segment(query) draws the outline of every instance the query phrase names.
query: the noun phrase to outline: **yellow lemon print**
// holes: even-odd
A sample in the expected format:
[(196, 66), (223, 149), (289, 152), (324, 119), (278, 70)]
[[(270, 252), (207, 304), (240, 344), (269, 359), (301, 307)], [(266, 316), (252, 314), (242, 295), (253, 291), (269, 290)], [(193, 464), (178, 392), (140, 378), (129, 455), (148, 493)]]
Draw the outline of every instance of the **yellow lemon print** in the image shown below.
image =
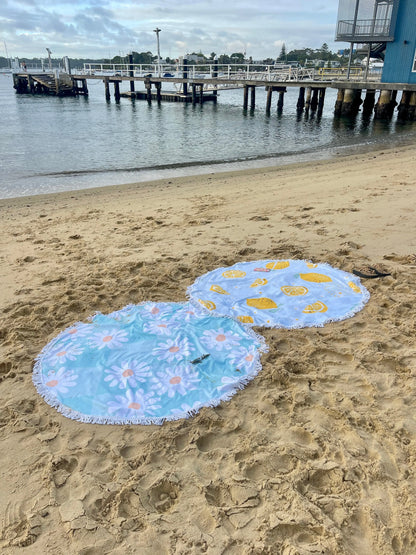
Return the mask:
[(229, 293), (221, 287), (219, 285), (215, 285), (215, 284), (211, 286), (210, 290), (216, 292), (220, 294), (229, 295)]
[(240, 322), (245, 323), (254, 323), (254, 321), (252, 317), (250, 316), (238, 316), (237, 318)]
[(216, 308), (216, 306), (214, 302), (210, 301), (206, 301), (199, 299), (199, 301), (203, 306), (209, 310), (215, 310)]
[(349, 282), (348, 283), (348, 284), (355, 293), (361, 293), (361, 289), (355, 284), (351, 281)]
[(271, 299), (267, 298), (254, 298), (250, 299), (247, 299), (247, 305), (258, 309), (272, 309), (277, 308), (277, 306), (275, 302)]
[(229, 270), (224, 272), (223, 272), (222, 276), (226, 278), (240, 278), (245, 276), (246, 274), (246, 272), (238, 270)]
[(303, 310), (303, 313), (309, 314), (310, 313), (322, 312), (322, 313), (327, 311), (328, 307), (322, 302), (318, 301), (308, 306)]
[(289, 267), (290, 263), (289, 261), (277, 261), (275, 262), (271, 262), (267, 264), (266, 263), (266, 268), (273, 270), (278, 270), (283, 269)]
[(308, 273), (304, 274), (300, 274), (300, 278), (306, 281), (311, 282), (320, 283), (327, 282), (331, 282), (332, 280), (330, 277), (323, 274), (315, 273)]
[(307, 267), (313, 269), (311, 268), (316, 268), (318, 265), (314, 263), (309, 262), (311, 263), (306, 263)]
[(250, 287), (255, 287), (263, 285), (265, 285), (269, 282), (268, 281), (267, 279), (258, 278), (252, 283)]
[(302, 286), (282, 286), (281, 289), (284, 294), (288, 296), (302, 296), (307, 294), (308, 293), (308, 289), (306, 287)]

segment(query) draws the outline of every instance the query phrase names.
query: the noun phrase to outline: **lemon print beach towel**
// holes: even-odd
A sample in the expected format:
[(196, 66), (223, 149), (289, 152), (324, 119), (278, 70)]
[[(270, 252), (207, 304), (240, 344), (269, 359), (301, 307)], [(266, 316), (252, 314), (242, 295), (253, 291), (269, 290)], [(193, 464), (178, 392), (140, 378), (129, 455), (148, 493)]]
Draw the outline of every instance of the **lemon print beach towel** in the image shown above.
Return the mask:
[(187, 292), (193, 304), (203, 307), (212, 314), (232, 317), (247, 325), (290, 329), (315, 326), (322, 326), (328, 322), (342, 320), (352, 316), (364, 307), (370, 295), (357, 276), (332, 267), (328, 264), (297, 260), (261, 260), (259, 261), (237, 263), (232, 267), (216, 269), (200, 277), (189, 287)]

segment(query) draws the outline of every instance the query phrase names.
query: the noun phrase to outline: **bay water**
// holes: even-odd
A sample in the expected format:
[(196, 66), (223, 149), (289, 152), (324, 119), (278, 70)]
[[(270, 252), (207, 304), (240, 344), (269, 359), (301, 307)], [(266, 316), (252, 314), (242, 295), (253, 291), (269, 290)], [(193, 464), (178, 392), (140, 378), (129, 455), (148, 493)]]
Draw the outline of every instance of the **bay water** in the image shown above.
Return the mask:
[[(14, 94), (12, 75), (0, 74), (0, 199), (82, 189), (101, 186), (147, 181), (161, 178), (276, 165), (327, 158), (357, 149), (367, 149), (385, 145), (386, 147), (414, 142), (416, 135), (416, 122), (403, 123), (396, 120), (396, 114), (389, 122), (363, 118), (361, 112), (355, 119), (333, 118), (336, 90), (327, 89), (322, 117), (296, 115), (298, 88), (287, 88), (282, 115), (276, 109), (278, 94), (274, 92), (272, 114), (266, 115), (266, 91), (262, 88), (256, 88), (256, 109), (243, 112), (243, 90), (219, 91), (218, 103), (207, 102), (202, 105), (153, 101), (150, 105), (145, 101), (122, 98), (119, 103), (105, 101), (103, 81), (88, 80), (89, 97), (63, 97)], [(164, 90), (173, 90), (173, 85), (163, 85)], [(128, 90), (129, 84), (124, 81), (122, 90)]]

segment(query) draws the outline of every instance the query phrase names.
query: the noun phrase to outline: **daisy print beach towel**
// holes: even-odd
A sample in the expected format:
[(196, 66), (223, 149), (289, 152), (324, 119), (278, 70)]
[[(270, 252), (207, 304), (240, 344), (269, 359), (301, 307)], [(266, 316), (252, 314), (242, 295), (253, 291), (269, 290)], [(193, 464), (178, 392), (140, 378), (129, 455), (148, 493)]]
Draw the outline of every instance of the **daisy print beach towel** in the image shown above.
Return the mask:
[(78, 323), (63, 332), (46, 346), (36, 360), (33, 377), (35, 385), (46, 401), (68, 417), (85, 422), (123, 424), (160, 424), (165, 421), (187, 417), (205, 406), (215, 406), (222, 400), (227, 400), (257, 374), (260, 368), (260, 353), (265, 350), (264, 340), (233, 319), (213, 317), (203, 310), (188, 303), (148, 303), (132, 305), (107, 315), (98, 314), (85, 323)]

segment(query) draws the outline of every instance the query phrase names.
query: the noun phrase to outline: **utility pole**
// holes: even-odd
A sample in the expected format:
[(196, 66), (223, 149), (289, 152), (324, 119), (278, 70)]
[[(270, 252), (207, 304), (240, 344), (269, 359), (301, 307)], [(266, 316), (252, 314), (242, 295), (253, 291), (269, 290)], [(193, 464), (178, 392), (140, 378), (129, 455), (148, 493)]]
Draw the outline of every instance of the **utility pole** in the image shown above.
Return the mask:
[(157, 39), (157, 45), (158, 67), (158, 76), (160, 77), (161, 72), (160, 69), (160, 48), (159, 37), (159, 33), (162, 31), (157, 26), (155, 30), (154, 28), (154, 32), (156, 33)]

